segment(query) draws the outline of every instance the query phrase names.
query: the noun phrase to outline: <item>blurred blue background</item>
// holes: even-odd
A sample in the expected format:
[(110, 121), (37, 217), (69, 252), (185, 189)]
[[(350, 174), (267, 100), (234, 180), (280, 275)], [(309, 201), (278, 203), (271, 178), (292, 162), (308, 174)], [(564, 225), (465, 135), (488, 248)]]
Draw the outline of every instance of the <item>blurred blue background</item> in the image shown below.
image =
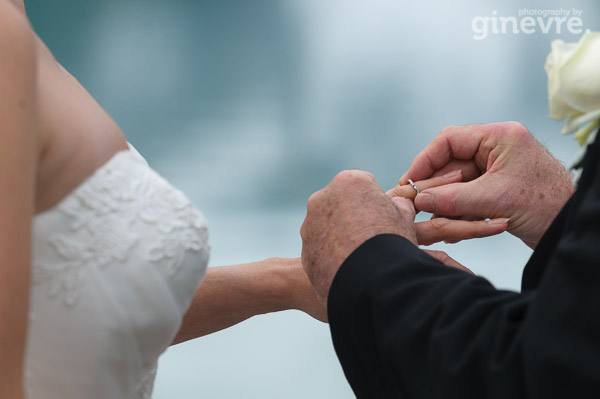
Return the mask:
[[(212, 266), (247, 262), (274, 256), (296, 257), (300, 254), (299, 232), (308, 196), (328, 183), (338, 170), (357, 167), (372, 172), (384, 188), (392, 187), (414, 157), (444, 126), (510, 120), (520, 121), (560, 159), (567, 164), (577, 149), (574, 139), (559, 135), (562, 124), (547, 119), (545, 60), (552, 39), (577, 40), (580, 36), (563, 32), (489, 35), (485, 40), (475, 40), (471, 24), (474, 17), (516, 16), (520, 9), (582, 9), (583, 27), (598, 31), (600, 5), (597, 0), (525, 1), (456, 1), (344, 0), (166, 1), (146, 0), (58, 1), (25, 0), (34, 27), (58, 59), (118, 122), (126, 136), (160, 173), (185, 192), (206, 215), (211, 225)], [(154, 398), (353, 398), (335, 356), (327, 327), (296, 311), (257, 317), (225, 331), (169, 349), (160, 362)], [(519, 289), (520, 273), (531, 252), (517, 240), (506, 234), (492, 238), (452, 245), (435, 245), (502, 288)]]

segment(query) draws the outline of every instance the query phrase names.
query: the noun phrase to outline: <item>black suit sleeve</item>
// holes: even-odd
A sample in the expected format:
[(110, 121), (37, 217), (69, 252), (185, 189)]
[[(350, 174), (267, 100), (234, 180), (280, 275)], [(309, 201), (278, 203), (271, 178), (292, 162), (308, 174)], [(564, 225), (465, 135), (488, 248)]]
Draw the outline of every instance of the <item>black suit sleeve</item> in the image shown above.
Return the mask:
[(358, 398), (573, 398), (600, 397), (600, 187), (597, 180), (587, 192), (553, 251), (537, 288), (521, 293), (497, 290), (485, 279), (445, 266), (400, 236), (380, 235), (364, 243), (343, 264), (333, 282), (328, 301), (329, 320), (335, 348), (347, 378)]

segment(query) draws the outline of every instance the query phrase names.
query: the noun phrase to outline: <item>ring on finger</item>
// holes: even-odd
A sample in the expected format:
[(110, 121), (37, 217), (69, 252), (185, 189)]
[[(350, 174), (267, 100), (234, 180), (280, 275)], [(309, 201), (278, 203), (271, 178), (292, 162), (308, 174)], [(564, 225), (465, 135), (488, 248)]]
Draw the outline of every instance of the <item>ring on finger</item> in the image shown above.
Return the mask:
[(413, 188), (416, 192), (418, 195), (420, 192), (415, 183), (410, 179), (408, 179), (408, 182)]

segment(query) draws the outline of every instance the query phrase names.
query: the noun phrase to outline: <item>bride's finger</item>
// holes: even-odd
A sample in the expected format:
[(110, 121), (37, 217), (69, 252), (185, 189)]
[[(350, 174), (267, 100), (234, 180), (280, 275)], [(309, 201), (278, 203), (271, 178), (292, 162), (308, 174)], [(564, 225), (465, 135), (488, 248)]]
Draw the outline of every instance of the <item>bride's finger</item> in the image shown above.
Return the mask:
[(423, 250), (431, 256), (435, 258), (447, 266), (453, 267), (467, 272), (471, 274), (475, 274), (471, 270), (461, 264), (449, 256), (449, 255), (442, 251), (430, 250)]
[(428, 221), (416, 223), (417, 240), (420, 245), (430, 245), (437, 242), (444, 241), (447, 243), (455, 243), (465, 239), (479, 238), (491, 236), (504, 232), (508, 227), (508, 219), (503, 218), (486, 221), (473, 221), (453, 220), (439, 217)]
[[(460, 169), (449, 172), (443, 175), (420, 181), (413, 183), (419, 191), (425, 190), (426, 189), (443, 185), (462, 181), (462, 172)], [(405, 185), (398, 185), (385, 193), (391, 198), (396, 197), (403, 197), (412, 200), (416, 197), (417, 191), (410, 183)]]

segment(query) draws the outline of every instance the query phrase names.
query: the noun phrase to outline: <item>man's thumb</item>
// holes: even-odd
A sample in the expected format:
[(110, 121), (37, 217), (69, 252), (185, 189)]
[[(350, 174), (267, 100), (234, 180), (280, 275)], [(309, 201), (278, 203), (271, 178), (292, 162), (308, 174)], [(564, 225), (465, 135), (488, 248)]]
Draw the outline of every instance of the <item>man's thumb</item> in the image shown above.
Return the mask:
[(417, 209), (423, 211), (445, 216), (473, 216), (488, 217), (493, 199), (490, 198), (490, 193), (485, 190), (482, 183), (481, 178), (465, 183), (454, 183), (425, 190), (417, 195), (414, 202)]

